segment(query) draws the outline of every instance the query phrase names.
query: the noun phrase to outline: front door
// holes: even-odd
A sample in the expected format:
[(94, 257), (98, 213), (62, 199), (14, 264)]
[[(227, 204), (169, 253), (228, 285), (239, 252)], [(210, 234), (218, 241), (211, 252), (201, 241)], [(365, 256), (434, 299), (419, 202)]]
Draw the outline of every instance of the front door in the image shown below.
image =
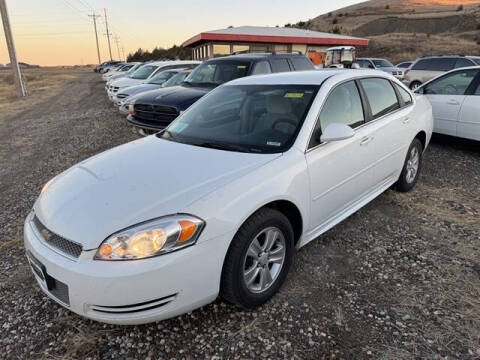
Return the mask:
[[(373, 157), (372, 146), (375, 140), (371, 135), (372, 127), (365, 123), (364, 111), (357, 86), (353, 80), (337, 86), (330, 94), (326, 100), (321, 112), (307, 152), (306, 157), (310, 180), (311, 205), (309, 231), (313, 235), (335, 224), (335, 218), (341, 217), (342, 213), (352, 206), (371, 190), (373, 182)], [(343, 123), (355, 129), (355, 135), (351, 138), (343, 140), (325, 143), (320, 142), (320, 134), (330, 123)]]
[(463, 103), (466, 97), (465, 94), (467, 89), (476, 75), (477, 70), (465, 69), (449, 73), (425, 85), (423, 92), (427, 97), (431, 103), (433, 112), (434, 122), (434, 132), (448, 135), (457, 136), (457, 123), (460, 110)]
[(480, 71), (477, 71), (476, 79), (473, 82), (467, 92), (466, 98), (463, 102), (459, 115), (457, 126), (457, 136), (480, 141)]

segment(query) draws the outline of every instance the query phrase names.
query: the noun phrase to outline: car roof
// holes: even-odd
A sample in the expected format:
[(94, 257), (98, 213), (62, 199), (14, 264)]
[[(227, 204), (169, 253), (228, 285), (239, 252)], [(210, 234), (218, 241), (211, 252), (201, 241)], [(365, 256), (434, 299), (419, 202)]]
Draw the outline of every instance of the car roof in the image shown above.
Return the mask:
[(153, 61), (145, 64), (151, 65), (162, 66), (174, 65), (181, 64), (200, 64), (201, 62), (202, 61), (188, 60), (168, 60), (164, 61)]
[(298, 85), (319, 85), (329, 78), (336, 76), (346, 79), (351, 78), (355, 78), (364, 76), (381, 77), (389, 79), (395, 79), (391, 75), (383, 71), (373, 70), (347, 69), (330, 69), (326, 70), (296, 71), (263, 75), (251, 76), (240, 78), (229, 82), (225, 85)]

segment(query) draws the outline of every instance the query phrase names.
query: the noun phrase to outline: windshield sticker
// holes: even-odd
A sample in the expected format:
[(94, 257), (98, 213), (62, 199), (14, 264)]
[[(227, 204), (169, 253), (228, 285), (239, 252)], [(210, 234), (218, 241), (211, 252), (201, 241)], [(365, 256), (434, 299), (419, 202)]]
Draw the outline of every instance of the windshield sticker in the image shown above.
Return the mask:
[(170, 128), (176, 132), (181, 132), (187, 128), (188, 126), (188, 124), (183, 122), (174, 122), (171, 126)]
[(278, 147), (282, 145), (281, 144), (280, 142), (268, 141), (267, 140), (267, 145), (270, 146), (274, 146)]
[(237, 69), (240, 70), (246, 69), (246, 65), (237, 65)]
[(288, 92), (283, 96), (286, 98), (302, 98), (304, 94), (305, 93), (297, 92)]

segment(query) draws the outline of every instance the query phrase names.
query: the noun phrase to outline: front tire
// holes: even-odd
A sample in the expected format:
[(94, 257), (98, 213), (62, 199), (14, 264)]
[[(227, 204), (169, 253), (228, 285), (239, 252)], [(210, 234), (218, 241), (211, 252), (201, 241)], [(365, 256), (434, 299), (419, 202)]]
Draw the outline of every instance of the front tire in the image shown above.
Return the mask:
[(286, 279), (292, 260), (294, 245), (293, 229), (288, 219), (280, 212), (274, 209), (265, 208), (260, 210), (247, 219), (234, 237), (227, 253), (222, 272), (220, 294), (226, 300), (242, 308), (250, 309), (261, 305), (268, 301), (280, 288)]
[(407, 156), (399, 178), (397, 182), (395, 187), (397, 191), (403, 192), (407, 192), (411, 190), (415, 185), (418, 179), (421, 170), (423, 154), (423, 148), (422, 144), (419, 139), (415, 138), (412, 142), (407, 153)]

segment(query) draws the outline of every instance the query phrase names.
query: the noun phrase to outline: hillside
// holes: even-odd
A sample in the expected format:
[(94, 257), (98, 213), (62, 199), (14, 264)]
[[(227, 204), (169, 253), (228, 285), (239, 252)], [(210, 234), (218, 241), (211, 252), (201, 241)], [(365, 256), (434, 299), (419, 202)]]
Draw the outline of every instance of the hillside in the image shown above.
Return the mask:
[(461, 1), (443, 0), (372, 0), (337, 10), (330, 13), (321, 15), (299, 25), (318, 31), (335, 32), (368, 38), (372, 41), (367, 49), (360, 49), (359, 53), (362, 55), (387, 57), (394, 62), (412, 59), (428, 54), (461, 54), (480, 55), (480, 0), (465, 0)]

